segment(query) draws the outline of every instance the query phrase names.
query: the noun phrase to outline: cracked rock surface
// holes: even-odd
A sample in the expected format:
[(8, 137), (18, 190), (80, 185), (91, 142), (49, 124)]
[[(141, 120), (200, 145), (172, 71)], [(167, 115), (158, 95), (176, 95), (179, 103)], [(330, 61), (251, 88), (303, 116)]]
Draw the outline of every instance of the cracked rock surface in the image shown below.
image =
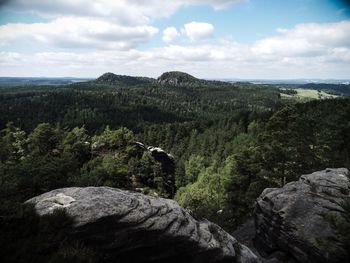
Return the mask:
[(337, 259), (333, 257), (327, 244), (321, 241), (328, 237), (335, 237), (334, 231), (326, 218), (331, 215), (340, 215), (343, 211), (340, 205), (345, 198), (349, 197), (350, 189), (350, 181), (348, 177), (349, 171), (343, 167), (338, 169), (328, 169), (310, 174), (301, 176), (299, 181), (291, 182), (280, 188), (273, 188), (265, 189), (256, 202), (255, 217), (256, 236), (255, 239), (258, 246), (264, 251), (268, 253), (274, 253), (279, 250), (290, 254), (299, 262), (337, 262)]
[(106, 187), (93, 187), (79, 188), (75, 187), (54, 190), (28, 200), (27, 203), (32, 203), (40, 216), (47, 215), (58, 209), (64, 209), (68, 215), (74, 219), (74, 224), (69, 234), (78, 240), (94, 247), (105, 255), (105, 262), (202, 262), (237, 262), (248, 263), (259, 262), (255, 255), (246, 247), (242, 245), (218, 226), (206, 220), (199, 220), (195, 218), (186, 210), (182, 208), (173, 200), (152, 197), (137, 193)]

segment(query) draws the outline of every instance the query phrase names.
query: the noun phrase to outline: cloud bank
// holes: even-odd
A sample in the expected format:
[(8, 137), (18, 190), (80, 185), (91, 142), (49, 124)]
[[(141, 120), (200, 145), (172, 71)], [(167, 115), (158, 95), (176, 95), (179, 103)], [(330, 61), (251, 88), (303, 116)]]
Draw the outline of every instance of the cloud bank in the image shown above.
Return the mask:
[[(12, 0), (5, 9), (20, 12), (35, 12), (45, 17), (49, 22), (35, 23), (11, 23), (0, 26), (0, 76), (66, 76), (95, 77), (107, 71), (123, 74), (157, 76), (167, 70), (182, 70), (203, 78), (303, 78), (308, 77), (331, 78), (349, 78), (350, 59), (350, 20), (333, 23), (317, 23), (299, 24), (289, 28), (278, 28), (273, 35), (259, 39), (252, 43), (241, 43), (230, 38), (215, 38), (215, 25), (207, 21), (194, 21), (185, 23), (177, 28), (172, 25), (160, 29), (154, 26), (153, 20), (171, 15), (182, 7), (192, 5), (209, 5), (218, 10), (247, 1), (231, 0), (187, 0), (161, 1), (121, 0), (115, 1), (99, 0), (95, 1), (79, 0), (74, 1), (62, 0), (53, 1), (35, 0)], [(19, 44), (37, 47), (34, 52), (13, 48)], [(158, 36), (161, 43), (157, 45), (143, 46)]]
[(131, 25), (148, 23), (151, 19), (170, 16), (181, 7), (195, 5), (208, 5), (217, 10), (224, 9), (236, 4), (247, 2), (249, 0), (173, 0), (169, 1), (151, 0), (119, 0), (115, 1), (107, 0), (96, 0), (92, 1), (88, 0), (57, 0), (53, 1), (41, 0), (11, 0), (4, 8), (7, 10), (27, 12), (34, 12), (48, 16), (74, 16), (95, 17), (111, 19), (119, 23)]

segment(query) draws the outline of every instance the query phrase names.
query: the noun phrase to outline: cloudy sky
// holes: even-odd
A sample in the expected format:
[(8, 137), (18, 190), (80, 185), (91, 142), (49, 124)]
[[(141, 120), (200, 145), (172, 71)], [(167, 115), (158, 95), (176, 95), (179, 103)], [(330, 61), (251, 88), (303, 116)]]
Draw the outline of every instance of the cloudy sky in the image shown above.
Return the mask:
[(350, 79), (350, 12), (349, 1), (321, 0), (154, 0), (0, 0), (0, 76), (51, 76), (96, 77), (107, 71), (121, 74), (157, 77), (163, 72), (173, 70), (184, 71), (202, 78), (282, 79), (305, 78), (327, 78)]

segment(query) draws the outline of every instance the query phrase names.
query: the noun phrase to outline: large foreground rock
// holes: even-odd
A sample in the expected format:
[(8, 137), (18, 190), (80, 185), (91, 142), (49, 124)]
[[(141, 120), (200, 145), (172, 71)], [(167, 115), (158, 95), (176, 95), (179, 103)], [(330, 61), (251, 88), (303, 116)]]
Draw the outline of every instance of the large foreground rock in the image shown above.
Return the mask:
[(40, 216), (50, 214), (57, 209), (63, 209), (75, 220), (69, 234), (78, 240), (92, 246), (105, 256), (104, 262), (195, 262), (201, 263), (210, 262), (258, 262), (254, 254), (246, 247), (240, 244), (231, 236), (216, 225), (208, 221), (195, 219), (189, 212), (181, 208), (175, 201), (171, 200), (146, 196), (142, 194), (105, 187), (89, 187), (85, 188), (68, 188), (58, 189), (28, 200), (27, 203), (32, 203)]
[(335, 237), (334, 231), (329, 224), (327, 218), (331, 215), (338, 215), (344, 211), (339, 204), (350, 194), (350, 183), (347, 169), (342, 168), (340, 169), (328, 169), (310, 174), (301, 176), (299, 181), (288, 183), (283, 188), (265, 189), (261, 195), (257, 200), (255, 214), (256, 242), (265, 252), (270, 253), (281, 251), (285, 253), (289, 253), (300, 262), (337, 262), (337, 258), (332, 255), (330, 245), (335, 246), (336, 242), (328, 243), (324, 241), (329, 237)]

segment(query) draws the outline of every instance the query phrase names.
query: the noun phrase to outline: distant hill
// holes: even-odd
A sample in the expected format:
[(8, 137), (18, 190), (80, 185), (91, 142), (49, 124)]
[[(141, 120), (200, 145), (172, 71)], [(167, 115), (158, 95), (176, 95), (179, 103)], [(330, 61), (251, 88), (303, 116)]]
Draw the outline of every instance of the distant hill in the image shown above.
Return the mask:
[(161, 75), (157, 80), (157, 82), (161, 84), (178, 85), (198, 84), (204, 81), (205, 80), (202, 80), (198, 79), (191, 75), (183, 72), (176, 71), (172, 71), (170, 72), (166, 72)]
[(187, 73), (178, 71), (169, 71), (171, 72), (166, 72), (161, 75), (157, 80), (157, 84), (168, 85), (190, 86), (194, 86), (198, 85), (202, 86), (215, 85), (228, 85), (229, 83), (227, 82), (215, 80), (211, 80), (199, 79)]
[(213, 80), (209, 80), (199, 79), (187, 73), (178, 71), (172, 71), (170, 72), (166, 72), (156, 79), (145, 77), (138, 77), (122, 75), (118, 75), (109, 72), (104, 74), (91, 82), (93, 83), (111, 85), (128, 86), (137, 85), (158, 84), (162, 85), (183, 86), (196, 86), (201, 85), (199, 86), (218, 85), (227, 85), (230, 83), (221, 81)]
[(109, 72), (104, 74), (98, 78), (93, 82), (101, 84), (118, 85), (136, 85), (149, 84), (155, 82), (155, 79), (144, 77), (138, 77), (122, 75), (118, 75)]

